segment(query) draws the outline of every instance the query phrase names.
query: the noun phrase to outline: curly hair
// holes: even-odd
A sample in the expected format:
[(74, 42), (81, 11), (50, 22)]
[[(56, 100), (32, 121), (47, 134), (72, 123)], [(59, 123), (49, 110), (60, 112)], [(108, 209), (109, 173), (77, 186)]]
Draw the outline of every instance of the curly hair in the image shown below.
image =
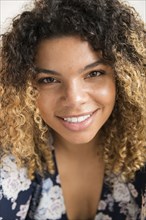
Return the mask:
[(95, 51), (102, 50), (104, 59), (110, 61), (114, 67), (115, 72), (117, 96), (114, 109), (110, 117), (101, 130), (103, 139), (102, 144), (107, 175), (111, 172), (122, 175), (125, 181), (134, 177), (135, 172), (142, 167), (143, 167), (146, 161), (145, 134), (145, 103), (146, 99), (145, 86), (145, 75), (144, 60), (146, 48), (146, 42), (144, 24), (136, 12), (133, 8), (117, 0), (35, 0), (33, 8), (24, 12), (13, 19), (12, 27), (6, 33), (2, 35), (1, 62), (2, 65), (0, 75), (0, 92), (1, 96), (0, 113), (0, 155), (3, 156), (10, 153), (14, 155), (19, 166), (27, 166), (29, 178), (33, 178), (36, 171), (42, 174), (47, 170), (52, 173), (54, 168), (50, 146), (50, 129), (42, 119), (36, 105), (37, 92), (31, 83), (36, 74), (35, 69), (35, 58), (39, 42), (47, 38), (47, 39), (64, 36), (79, 36), (84, 40), (88, 41)]

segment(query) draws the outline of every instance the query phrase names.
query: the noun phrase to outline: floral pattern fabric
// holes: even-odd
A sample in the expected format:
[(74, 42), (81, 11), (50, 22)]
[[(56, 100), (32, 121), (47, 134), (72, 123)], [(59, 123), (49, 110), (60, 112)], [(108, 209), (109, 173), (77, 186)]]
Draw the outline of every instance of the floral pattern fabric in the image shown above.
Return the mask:
[[(68, 220), (67, 216), (66, 211), (58, 170), (56, 165), (56, 171), (54, 175), (47, 174), (43, 180), (39, 175), (36, 174), (36, 178), (31, 182), (27, 177), (27, 172), (25, 168), (18, 168), (16, 165), (15, 160), (13, 156), (6, 156), (2, 161), (0, 169), (0, 220)], [(94, 220), (146, 220), (146, 170), (142, 170), (137, 172), (135, 180), (133, 182), (125, 183), (118, 177), (111, 174), (112, 187), (104, 181), (101, 197)], [(55, 165), (56, 164), (55, 157), (54, 158)]]

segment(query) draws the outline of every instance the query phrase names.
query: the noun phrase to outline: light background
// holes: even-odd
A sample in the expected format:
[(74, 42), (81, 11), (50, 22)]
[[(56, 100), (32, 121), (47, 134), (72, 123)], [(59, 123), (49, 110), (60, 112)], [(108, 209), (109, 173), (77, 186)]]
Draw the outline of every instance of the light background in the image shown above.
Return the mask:
[[(24, 10), (24, 6), (31, 3), (31, 0), (0, 0), (0, 33), (6, 32), (5, 31), (9, 25), (9, 24), (11, 21), (11, 19), (23, 10)], [(146, 24), (146, 0), (126, 0), (137, 10), (144, 21)]]

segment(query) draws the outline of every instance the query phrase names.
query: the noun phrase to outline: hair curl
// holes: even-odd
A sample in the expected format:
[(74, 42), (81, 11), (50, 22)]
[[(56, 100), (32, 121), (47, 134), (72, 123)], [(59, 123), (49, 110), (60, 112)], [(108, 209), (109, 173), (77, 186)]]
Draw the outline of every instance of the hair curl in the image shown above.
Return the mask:
[(0, 108), (0, 154), (5, 155), (12, 152), (20, 166), (27, 166), (30, 178), (33, 178), (34, 173), (37, 171), (43, 174), (47, 168), (50, 173), (54, 170), (51, 152), (48, 139), (50, 132), (48, 126), (43, 122), (35, 103), (37, 92), (31, 85), (31, 81), (35, 75), (34, 67), (35, 57), (38, 45), (41, 40), (57, 37), (73, 35), (80, 36), (83, 40), (87, 40), (95, 51), (101, 49), (103, 53), (103, 57), (114, 65), (117, 91), (117, 98), (114, 110), (102, 129), (104, 139), (102, 144), (104, 151), (104, 155), (106, 167), (106, 174), (113, 172), (117, 174), (121, 174), (125, 180), (129, 179), (134, 177), (134, 173), (144, 165), (146, 161), (145, 134), (145, 108), (146, 94), (144, 89), (145, 73), (144, 64), (145, 50), (146, 50), (144, 25), (136, 12), (129, 6), (116, 0), (35, 0), (33, 9), (24, 12), (13, 19), (12, 28), (2, 35), (1, 62), (2, 65), (0, 75), (1, 82), (0, 87), (1, 101)]

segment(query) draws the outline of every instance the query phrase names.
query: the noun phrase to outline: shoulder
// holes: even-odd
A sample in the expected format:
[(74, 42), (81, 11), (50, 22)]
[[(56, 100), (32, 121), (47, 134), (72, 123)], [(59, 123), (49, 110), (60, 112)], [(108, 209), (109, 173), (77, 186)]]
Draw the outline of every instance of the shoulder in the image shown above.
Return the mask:
[(15, 219), (17, 214), (18, 219), (21, 218), (21, 215), (25, 215), (27, 212), (31, 198), (31, 195), (33, 190), (33, 186), (32, 182), (27, 176), (27, 169), (25, 168), (18, 168), (15, 159), (12, 155), (9, 155), (3, 158), (2, 158), (0, 166), (0, 210), (4, 210), (0, 212), (0, 218), (5, 219)]
[(122, 201), (130, 201), (130, 197), (134, 202), (134, 199), (136, 203), (140, 208), (142, 204), (142, 198), (145, 193), (146, 189), (146, 167), (143, 167), (135, 173), (135, 178), (126, 182), (123, 180), (121, 176), (114, 176), (112, 180), (113, 186), (113, 190), (114, 196), (116, 199), (116, 201), (121, 201), (120, 199), (121, 196), (123, 200)]
[[(135, 178), (126, 182), (123, 180), (122, 176), (113, 176), (112, 181), (113, 185), (112, 196), (114, 203), (114, 213), (115, 213), (126, 216), (130, 216), (130, 219), (144, 220), (144, 217), (146, 217), (146, 170), (144, 166), (142, 169), (138, 170), (135, 174)], [(141, 216), (144, 216), (142, 219)]]
[(17, 197), (17, 193), (18, 195), (19, 191), (25, 190), (29, 188), (31, 184), (31, 180), (27, 178), (27, 169), (25, 168), (18, 168), (14, 157), (11, 155), (9, 155), (3, 158), (0, 166), (1, 176), (0, 175), (1, 181), (1, 186), (3, 190), (3, 192), (8, 199), (13, 198), (14, 201)]

